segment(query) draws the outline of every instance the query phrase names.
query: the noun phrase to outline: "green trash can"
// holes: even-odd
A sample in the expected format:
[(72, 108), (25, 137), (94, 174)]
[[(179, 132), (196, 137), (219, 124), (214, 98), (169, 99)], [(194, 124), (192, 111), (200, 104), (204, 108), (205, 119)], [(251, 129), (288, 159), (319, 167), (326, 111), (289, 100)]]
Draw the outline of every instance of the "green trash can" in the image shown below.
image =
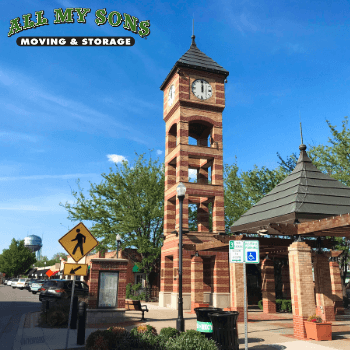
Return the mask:
[(220, 347), (220, 350), (239, 350), (237, 323), (239, 312), (235, 311), (220, 311), (222, 312), (209, 313), (209, 317), (211, 321), (213, 326), (213, 330), (212, 337), (217, 343)]
[(198, 307), (200, 308), (195, 308), (194, 311), (196, 312), (197, 320), (197, 331), (201, 332), (207, 339), (212, 338), (213, 330), (213, 326), (211, 321), (209, 317), (209, 313), (213, 313), (222, 311), (222, 309), (220, 308), (206, 307)]

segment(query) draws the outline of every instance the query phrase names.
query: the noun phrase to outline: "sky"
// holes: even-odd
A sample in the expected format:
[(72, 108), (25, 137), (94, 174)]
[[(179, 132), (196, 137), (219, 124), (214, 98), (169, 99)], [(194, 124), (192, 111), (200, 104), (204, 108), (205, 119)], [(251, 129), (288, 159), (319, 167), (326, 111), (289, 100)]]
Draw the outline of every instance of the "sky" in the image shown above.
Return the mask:
[[(9, 247), (12, 238), (19, 240), (31, 234), (43, 237), (42, 254), (51, 258), (55, 253), (64, 251), (57, 241), (78, 223), (67, 219), (68, 213), (59, 203), (74, 203), (73, 191), (78, 189), (76, 181), (80, 179), (81, 187), (88, 191), (91, 183), (101, 183), (101, 173), (107, 173), (124, 159), (132, 165), (136, 153), (150, 155), (163, 161), (165, 146), (165, 126), (162, 109), (163, 95), (160, 86), (175, 63), (190, 47), (193, 21), (197, 47), (230, 72), (226, 86), (226, 107), (223, 113), (224, 164), (231, 164), (236, 161), (241, 170), (250, 170), (256, 165), (272, 169), (278, 166), (277, 151), (284, 157), (298, 151), (300, 143), (300, 119), (303, 127), (304, 142), (308, 145), (326, 144), (330, 134), (326, 119), (339, 128), (350, 108), (350, 1), (344, 1), (175, 1), (18, 1), (12, 2), (1, 0), (0, 35), (0, 251)], [(22, 36), (132, 36), (136, 44), (128, 47), (19, 47), (15, 41)], [(115, 11), (137, 17), (141, 21), (150, 20), (150, 33), (146, 39), (119, 26), (115, 28), (108, 23), (97, 26), (95, 12), (104, 8), (108, 13)], [(54, 8), (91, 8), (86, 17), (86, 23), (54, 24)], [(21, 31), (9, 37), (10, 20), (20, 17), (20, 24), (24, 26), (22, 15), (32, 14), (32, 20), (36, 21), (35, 12), (43, 10), (49, 25)]]

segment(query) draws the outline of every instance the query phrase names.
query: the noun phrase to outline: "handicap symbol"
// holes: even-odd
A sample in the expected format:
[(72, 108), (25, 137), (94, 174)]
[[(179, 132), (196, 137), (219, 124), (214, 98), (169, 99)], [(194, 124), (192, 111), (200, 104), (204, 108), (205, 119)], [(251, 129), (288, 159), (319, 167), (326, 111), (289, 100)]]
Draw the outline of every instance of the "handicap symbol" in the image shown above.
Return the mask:
[(249, 261), (255, 261), (256, 259), (256, 252), (248, 252), (247, 259)]

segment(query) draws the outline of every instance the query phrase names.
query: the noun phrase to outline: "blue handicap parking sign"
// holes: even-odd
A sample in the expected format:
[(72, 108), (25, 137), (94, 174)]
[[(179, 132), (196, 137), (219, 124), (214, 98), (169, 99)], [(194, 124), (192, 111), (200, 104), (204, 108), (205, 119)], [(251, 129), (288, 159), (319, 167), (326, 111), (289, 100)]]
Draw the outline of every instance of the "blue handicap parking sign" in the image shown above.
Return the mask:
[(255, 251), (247, 251), (247, 261), (257, 261), (257, 252)]

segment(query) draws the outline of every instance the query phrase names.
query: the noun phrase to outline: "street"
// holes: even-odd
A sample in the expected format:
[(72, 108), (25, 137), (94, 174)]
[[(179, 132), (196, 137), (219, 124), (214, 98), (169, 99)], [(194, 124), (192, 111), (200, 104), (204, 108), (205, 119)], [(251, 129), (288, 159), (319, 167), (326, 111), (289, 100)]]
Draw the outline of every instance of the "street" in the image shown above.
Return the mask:
[(12, 287), (1, 284), (0, 287), (0, 348), (4, 350), (12, 350), (15, 337), (17, 332), (20, 319), (23, 314), (30, 312), (35, 312), (40, 310), (41, 304), (39, 300), (38, 294), (34, 295), (26, 290), (13, 289)]

